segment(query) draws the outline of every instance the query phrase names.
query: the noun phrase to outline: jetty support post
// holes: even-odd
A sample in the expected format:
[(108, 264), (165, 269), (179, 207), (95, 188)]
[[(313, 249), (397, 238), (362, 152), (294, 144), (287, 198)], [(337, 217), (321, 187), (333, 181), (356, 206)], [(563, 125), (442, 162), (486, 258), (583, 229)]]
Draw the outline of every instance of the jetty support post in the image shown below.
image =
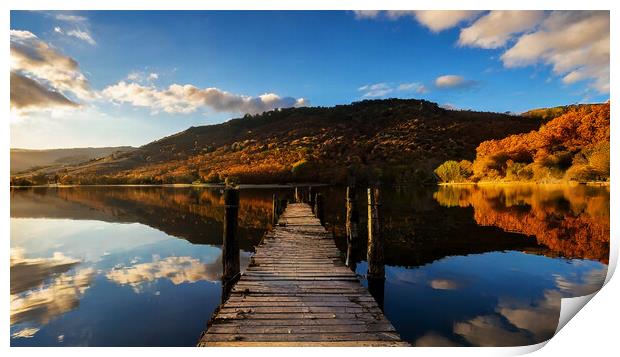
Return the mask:
[(385, 279), (384, 254), (384, 241), (382, 233), (382, 227), (380, 213), (382, 204), (380, 194), (380, 190), (377, 186), (372, 188), (368, 188), (368, 247), (367, 251), (368, 271), (368, 277), (375, 279)]
[(234, 188), (226, 188), (224, 191), (224, 196), (225, 210), (223, 230), (223, 246), (222, 250), (223, 272), (222, 281), (227, 282), (233, 280), (239, 277), (240, 271), (240, 261), (239, 242), (237, 233), (238, 227), (239, 194), (239, 190)]
[(313, 213), (314, 213), (314, 208), (315, 210), (314, 203), (314, 195), (313, 193), (312, 186), (309, 186), (308, 191), (308, 202), (310, 206)]
[(355, 260), (355, 256), (357, 251), (358, 241), (358, 234), (359, 214), (356, 203), (356, 196), (355, 185), (354, 182), (346, 188), (346, 222), (347, 252), (345, 264), (354, 270)]
[(295, 187), (294, 196), (295, 203), (300, 203), (301, 201), (301, 200), (298, 187)]
[(368, 244), (367, 253), (368, 271), (367, 275), (369, 291), (374, 298), (381, 309), (383, 309), (385, 280), (384, 249), (384, 238), (382, 233), (381, 214), (381, 209), (382, 203), (380, 189), (377, 187), (368, 188)]
[(274, 193), (272, 196), (272, 223), (273, 225), (277, 224), (278, 218), (280, 214), (279, 209), (279, 204), (280, 202), (278, 200), (277, 194)]
[(324, 198), (322, 194), (321, 193), (317, 193), (315, 197), (315, 214), (316, 218), (318, 218), (322, 226), (323, 224), (324, 226)]
[(368, 290), (375, 300), (379, 308), (383, 311), (384, 309), (385, 283), (385, 278), (381, 279), (373, 278), (368, 278)]

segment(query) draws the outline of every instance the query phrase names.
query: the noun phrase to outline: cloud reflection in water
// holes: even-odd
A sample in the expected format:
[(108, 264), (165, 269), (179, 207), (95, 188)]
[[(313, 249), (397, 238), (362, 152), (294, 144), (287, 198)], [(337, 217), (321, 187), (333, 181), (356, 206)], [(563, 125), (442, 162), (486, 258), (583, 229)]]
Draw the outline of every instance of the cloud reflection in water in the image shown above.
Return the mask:
[(44, 284), (39, 288), (31, 290), (23, 294), (11, 294), (11, 310), (10, 321), (12, 325), (20, 323), (29, 322), (36, 323), (42, 325), (61, 315), (78, 307), (80, 298), (89, 287), (95, 274), (95, 270), (92, 268), (79, 269), (74, 274), (64, 273), (56, 277), (48, 284)]
[[(141, 292), (143, 284), (154, 281), (158, 279), (167, 279), (175, 285), (186, 283), (193, 283), (199, 281), (219, 281), (222, 273), (222, 263), (220, 255), (214, 262), (207, 264), (203, 263), (199, 259), (189, 256), (172, 256), (163, 259), (154, 254), (152, 262), (138, 263), (136, 259), (132, 259), (131, 265), (122, 267), (116, 267), (107, 273), (106, 277), (110, 280), (120, 285), (128, 285), (132, 287), (136, 293)], [(250, 256), (242, 253), (240, 257), (242, 269), (248, 265)]]
[(542, 342), (551, 338), (555, 333), (558, 323), (562, 298), (566, 298), (586, 295), (595, 292), (601, 287), (606, 275), (606, 268), (591, 271), (582, 281), (570, 281), (565, 277), (557, 275), (555, 281), (557, 289), (548, 289), (543, 292), (543, 297), (535, 301), (515, 300), (500, 298), (496, 309), (497, 315), (481, 315), (467, 321), (454, 323), (454, 333), (461, 336), (471, 344), (482, 346), (505, 346), (528, 345)]

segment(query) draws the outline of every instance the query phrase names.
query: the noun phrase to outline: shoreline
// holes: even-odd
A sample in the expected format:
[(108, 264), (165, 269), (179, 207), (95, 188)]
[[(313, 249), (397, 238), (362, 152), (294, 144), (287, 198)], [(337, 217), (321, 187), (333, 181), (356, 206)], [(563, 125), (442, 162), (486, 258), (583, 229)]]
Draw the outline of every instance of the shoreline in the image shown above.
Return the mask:
[[(226, 188), (226, 184), (212, 184), (203, 183), (199, 184), (87, 184), (83, 185), (77, 184), (64, 185), (60, 184), (34, 185), (11, 185), (10, 188), (61, 188), (84, 187), (160, 187), (183, 188), (199, 187), (200, 188)], [(276, 183), (272, 184), (241, 184), (234, 186), (239, 189), (266, 188), (281, 188), (283, 189), (299, 187), (322, 187), (329, 186), (332, 184), (322, 183), (303, 183), (295, 184), (291, 183), (279, 184)]]
[(510, 182), (502, 181), (485, 181), (481, 182), (461, 182), (441, 183), (437, 183), (438, 186), (578, 186), (582, 185), (589, 186), (610, 186), (610, 181), (600, 181), (578, 182), (574, 181), (558, 182), (546, 182), (508, 181)]
[[(481, 182), (462, 182), (440, 183), (434, 184), (437, 186), (578, 186), (580, 185), (591, 186), (610, 187), (610, 181), (602, 181), (578, 182), (573, 181), (563, 182), (521, 182), (515, 181), (511, 182), (499, 181), (485, 181)], [(205, 188), (225, 188), (226, 184), (214, 184), (202, 183), (200, 184), (101, 184), (85, 185), (75, 184), (67, 185), (55, 184), (22, 186), (18, 185), (11, 185), (10, 188), (60, 188), (83, 187), (155, 187), (188, 188), (194, 187)], [(332, 184), (324, 183), (273, 183), (269, 184), (240, 184), (234, 187), (241, 189), (285, 189), (299, 187), (318, 187), (333, 186)]]

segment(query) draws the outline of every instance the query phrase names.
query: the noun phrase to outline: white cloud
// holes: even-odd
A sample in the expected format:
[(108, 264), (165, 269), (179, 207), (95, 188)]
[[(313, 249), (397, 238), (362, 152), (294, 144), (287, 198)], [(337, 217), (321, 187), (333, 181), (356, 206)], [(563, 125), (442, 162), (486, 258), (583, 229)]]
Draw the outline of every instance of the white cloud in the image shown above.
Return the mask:
[(434, 32), (439, 32), (453, 27), (464, 21), (469, 20), (479, 15), (482, 11), (464, 10), (426, 10), (422, 11), (415, 11), (415, 19), (422, 24)]
[(412, 91), (421, 94), (428, 93), (429, 89), (423, 84), (418, 82), (412, 82), (410, 83), (402, 83), (398, 85), (397, 90), (400, 91)]
[(462, 22), (473, 18), (481, 13), (483, 11), (457, 10), (389, 10), (385, 11), (369, 10), (361, 10), (359, 11), (355, 11), (356, 18), (361, 19), (372, 19), (380, 17), (382, 15), (391, 20), (398, 19), (404, 17), (410, 17), (415, 18), (418, 22), (427, 27), (434, 32), (439, 32), (455, 26)]
[(472, 80), (468, 80), (461, 76), (457, 75), (443, 75), (436, 78), (435, 82), (435, 86), (439, 88), (465, 88), (473, 86), (477, 83)]
[(92, 38), (89, 32), (81, 30), (75, 29), (67, 32), (67, 35), (70, 36), (77, 38), (86, 42), (90, 44), (91, 45), (95, 45), (96, 41)]
[(358, 88), (358, 91), (364, 92), (363, 97), (382, 97), (387, 95), (393, 92), (393, 88), (386, 83), (377, 83), (375, 84), (371, 84), (362, 86)]
[(361, 19), (374, 18), (378, 17), (381, 11), (377, 10), (355, 10), (354, 12), (357, 19)]
[(134, 72), (136, 71), (129, 73), (127, 77), (127, 80), (133, 81), (137, 81), (141, 80), (141, 74), (138, 72)]
[(545, 15), (544, 11), (500, 11), (492, 11), (486, 15), (480, 18), (470, 26), (461, 30), (458, 44), (465, 46), (479, 47), (488, 49), (497, 48), (505, 45), (507, 41), (511, 38), (513, 34), (522, 32), (533, 28), (543, 20)]
[(11, 61), (10, 70), (22, 76), (26, 75), (31, 79), (36, 81), (40, 86), (49, 88), (66, 96), (67, 93), (71, 93), (81, 99), (92, 99), (94, 95), (90, 88), (88, 80), (80, 70), (77, 61), (69, 57), (62, 54), (58, 51), (39, 39), (36, 35), (28, 31), (10, 30), (10, 59)]
[(70, 26), (74, 28), (70, 30), (63, 29), (63, 28), (59, 26), (54, 27), (55, 32), (63, 35), (73, 37), (85, 42), (91, 45), (96, 45), (96, 42), (92, 36), (90, 30), (89, 31), (90, 26), (88, 18), (83, 16), (67, 14), (52, 14), (55, 20), (61, 21)]
[(88, 21), (87, 17), (77, 15), (63, 14), (59, 14), (55, 16), (56, 20), (67, 22), (78, 23), (84, 23)]
[(464, 82), (464, 78), (462, 76), (452, 75), (443, 75), (438, 77), (437, 77), (435, 81), (436, 86), (441, 87), (454, 87), (460, 85)]
[(517, 67), (535, 64), (540, 62), (550, 65), (555, 74), (562, 76), (563, 82), (568, 84), (587, 79), (592, 81), (592, 86), (602, 93), (609, 92), (610, 56), (610, 19), (609, 11), (553, 11), (544, 21), (539, 29), (534, 32), (525, 34), (518, 38), (516, 44), (505, 52), (500, 58), (506, 67)]
[(160, 78), (160, 74), (155, 72), (148, 72), (137, 70), (131, 72), (127, 75), (126, 80), (134, 82), (143, 83), (147, 83), (152, 82), (159, 79)]
[(396, 85), (389, 83), (382, 82), (380, 83), (370, 84), (359, 87), (357, 91), (363, 92), (363, 97), (374, 98), (380, 97), (384, 97), (390, 94), (397, 92), (414, 92), (419, 94), (428, 93), (428, 88), (421, 83), (418, 82), (402, 83)]
[(89, 32), (83, 30), (75, 29), (67, 31), (63, 30), (61, 27), (57, 26), (55, 27), (54, 28), (54, 32), (64, 35), (74, 37), (78, 39), (86, 42), (90, 44), (91, 45), (96, 45), (96, 42), (92, 37)]
[(128, 103), (135, 106), (150, 108), (154, 114), (162, 110), (168, 113), (192, 113), (202, 108), (208, 108), (220, 112), (253, 113), (259, 113), (279, 108), (307, 106), (308, 102), (302, 98), (282, 97), (273, 93), (268, 93), (255, 97), (234, 94), (215, 88), (199, 88), (188, 84), (184, 85), (172, 84), (166, 89), (159, 89), (151, 85), (144, 85), (133, 82), (122, 81), (116, 84), (107, 87), (101, 92), (105, 97), (117, 103)]

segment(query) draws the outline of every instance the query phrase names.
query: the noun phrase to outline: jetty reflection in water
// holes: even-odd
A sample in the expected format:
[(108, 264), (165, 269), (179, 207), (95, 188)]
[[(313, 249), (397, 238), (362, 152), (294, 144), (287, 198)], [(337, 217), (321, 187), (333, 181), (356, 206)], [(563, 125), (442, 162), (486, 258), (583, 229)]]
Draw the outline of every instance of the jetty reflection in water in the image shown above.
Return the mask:
[[(219, 189), (164, 187), (76, 187), (11, 189), (11, 345), (193, 346), (221, 298), (221, 249), (223, 202)], [(588, 294), (601, 287), (605, 276), (609, 252), (609, 187), (572, 187), (520, 186), (478, 187), (444, 186), (427, 189), (384, 189), (384, 235), (386, 239), (386, 282), (370, 289), (382, 295), (385, 312), (403, 338), (415, 345), (521, 345), (539, 342), (551, 337), (558, 323), (560, 298)], [(241, 193), (239, 225), (242, 266), (247, 266), (253, 249), (269, 226), (273, 193), (292, 196), (292, 190), (244, 189)], [(321, 187), (326, 200), (327, 226), (335, 233), (341, 252), (346, 253), (344, 234), (344, 189), (335, 187)], [(365, 216), (361, 214), (359, 245), (356, 258), (356, 270), (364, 280)], [(365, 213), (365, 195), (359, 193), (359, 212)]]

